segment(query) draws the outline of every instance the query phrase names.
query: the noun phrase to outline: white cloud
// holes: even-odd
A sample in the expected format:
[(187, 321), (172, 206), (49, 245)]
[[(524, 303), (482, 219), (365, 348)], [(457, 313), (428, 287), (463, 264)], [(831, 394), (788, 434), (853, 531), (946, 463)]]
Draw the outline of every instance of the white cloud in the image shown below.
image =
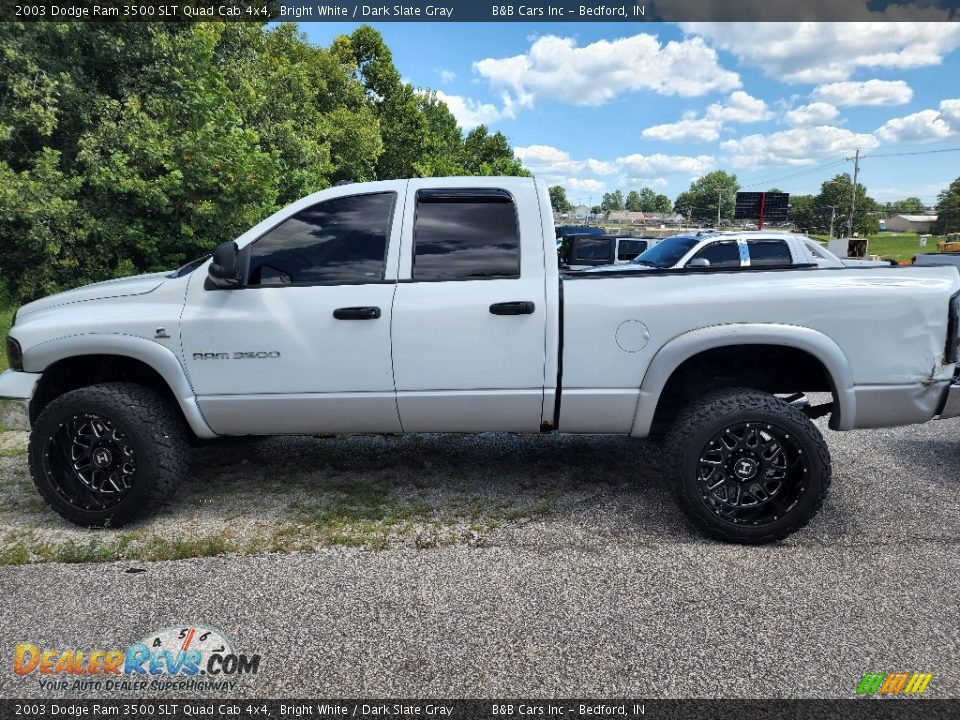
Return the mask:
[(741, 90), (733, 91), (725, 103), (719, 102), (711, 104), (702, 118), (698, 118), (692, 113), (677, 122), (652, 126), (642, 131), (643, 137), (664, 141), (699, 142), (715, 141), (726, 122), (749, 123), (767, 120), (774, 116), (763, 99), (756, 98)]
[(763, 100), (752, 96), (741, 89), (732, 93), (726, 103), (715, 103), (710, 105), (705, 115), (708, 119), (726, 122), (751, 123), (770, 119), (773, 115)]
[(955, 128), (960, 128), (960, 98), (950, 99), (941, 101), (940, 106), (940, 112), (942, 117)]
[(663, 141), (694, 142), (706, 142), (718, 139), (722, 125), (718, 120), (700, 119), (686, 119), (671, 123), (652, 126), (645, 129), (641, 133), (643, 137)]
[(568, 190), (574, 192), (582, 192), (598, 194), (605, 190), (605, 185), (600, 181), (593, 179), (584, 179), (571, 177), (559, 182)]
[(717, 53), (699, 38), (668, 42), (662, 46), (655, 35), (638, 34), (613, 40), (601, 40), (579, 48), (574, 38), (549, 35), (535, 39), (526, 53), (507, 58), (487, 58), (474, 63), (474, 70), (495, 89), (505, 94), (510, 107), (531, 107), (537, 100), (548, 99), (575, 105), (596, 106), (604, 104), (625, 93), (641, 90), (649, 90), (662, 95), (698, 96), (711, 92), (725, 92), (741, 86), (739, 75), (720, 66)]
[(664, 187), (668, 184), (664, 176), (675, 174), (700, 175), (715, 165), (714, 158), (707, 156), (678, 156), (662, 154), (645, 155), (633, 154), (611, 160), (581, 159), (572, 158), (568, 152), (549, 145), (533, 145), (514, 149), (516, 154), (533, 174), (551, 185), (560, 184), (568, 190), (581, 193), (580, 199), (587, 203), (587, 195), (597, 195), (617, 188)]
[(883, 140), (891, 143), (932, 142), (949, 139), (960, 136), (960, 98), (941, 101), (939, 110), (931, 109), (924, 110), (899, 118), (889, 120), (877, 130), (876, 134)]
[(618, 158), (615, 162), (629, 174), (636, 176), (652, 176), (681, 173), (701, 175), (715, 164), (713, 157), (702, 155), (694, 157), (690, 156), (672, 156), (658, 153), (650, 155), (634, 154)]
[(514, 152), (527, 168), (538, 175), (551, 175), (588, 172), (597, 175), (608, 175), (616, 172), (616, 167), (611, 163), (590, 158), (583, 160), (573, 160), (568, 153), (552, 146), (540, 145), (515, 148)]
[(812, 164), (818, 159), (851, 153), (858, 147), (862, 152), (874, 149), (880, 143), (872, 134), (854, 133), (847, 129), (826, 125), (813, 127), (796, 128), (767, 135), (756, 134), (724, 142), (720, 145), (728, 154), (733, 165), (737, 167), (747, 167), (771, 165), (782, 165), (799, 166)]
[(823, 102), (814, 102), (807, 105), (801, 106), (786, 112), (784, 116), (788, 123), (795, 126), (812, 126), (823, 125), (837, 117), (839, 113), (835, 106), (831, 104)]
[(873, 79), (861, 82), (839, 82), (822, 85), (813, 90), (813, 98), (818, 101), (827, 102), (837, 106), (870, 106), (899, 105), (909, 103), (913, 96), (913, 91), (904, 80), (888, 81)]
[(452, 82), (456, 79), (457, 75), (454, 71), (447, 69), (441, 69), (439, 72), (440, 79), (442, 83), (447, 84)]
[(434, 93), (438, 99), (445, 103), (461, 127), (468, 130), (481, 124), (490, 124), (505, 118), (513, 118), (513, 112), (508, 108), (498, 109), (494, 104), (482, 103), (473, 99), (455, 95), (450, 95), (438, 90)]
[[(708, 38), (713, 45), (734, 54), (740, 62), (761, 68), (769, 76), (791, 83), (821, 83), (846, 80), (859, 68), (900, 70), (938, 65), (946, 54), (960, 46), (960, 22), (849, 22), (751, 23), (710, 22), (681, 24), (686, 32)], [(926, 17), (922, 12), (912, 16), (921, 19)]]

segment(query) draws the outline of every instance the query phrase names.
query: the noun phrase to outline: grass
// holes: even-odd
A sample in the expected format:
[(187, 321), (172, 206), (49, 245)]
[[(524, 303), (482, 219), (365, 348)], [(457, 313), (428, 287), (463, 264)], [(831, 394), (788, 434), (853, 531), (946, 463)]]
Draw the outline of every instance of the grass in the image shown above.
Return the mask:
[(6, 352), (6, 337), (12, 324), (15, 308), (0, 308), (0, 340), (3, 344), (3, 352), (0, 352), (0, 373), (8, 368)]
[[(878, 256), (884, 259), (892, 259), (898, 261), (909, 261), (916, 254), (936, 252), (938, 242), (944, 238), (935, 236), (927, 238), (927, 246), (921, 247), (918, 233), (901, 233), (885, 232), (868, 236), (868, 254)], [(811, 236), (825, 242), (828, 236)]]

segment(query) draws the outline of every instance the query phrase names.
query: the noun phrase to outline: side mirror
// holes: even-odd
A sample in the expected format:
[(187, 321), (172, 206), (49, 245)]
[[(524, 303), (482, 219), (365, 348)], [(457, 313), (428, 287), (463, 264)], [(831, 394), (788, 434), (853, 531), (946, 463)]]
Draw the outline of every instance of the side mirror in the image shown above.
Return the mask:
[(710, 266), (710, 261), (705, 258), (693, 258), (687, 265), (687, 267), (692, 268), (706, 268)]
[(225, 288), (241, 286), (239, 254), (238, 247), (233, 240), (222, 243), (215, 249), (208, 273), (210, 279), (215, 286)]

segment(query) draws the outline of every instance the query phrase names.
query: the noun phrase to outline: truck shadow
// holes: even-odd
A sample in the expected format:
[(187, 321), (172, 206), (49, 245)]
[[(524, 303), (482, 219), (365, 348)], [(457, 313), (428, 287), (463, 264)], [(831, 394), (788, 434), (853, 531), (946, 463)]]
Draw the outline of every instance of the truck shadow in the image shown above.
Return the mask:
[(288, 550), (304, 543), (381, 547), (412, 543), (420, 547), (465, 542), (483, 544), (496, 531), (535, 522), (564, 522), (602, 507), (606, 530), (623, 525), (648, 537), (690, 532), (669, 497), (660, 468), (659, 447), (653, 443), (608, 436), (528, 436), (492, 433), (480, 435), (436, 434), (413, 436), (351, 436), (327, 438), (298, 437), (233, 439), (204, 446), (194, 452), (191, 484), (171, 512), (189, 511), (229, 517), (236, 528), (257, 519), (268, 519), (275, 526), (269, 546)]

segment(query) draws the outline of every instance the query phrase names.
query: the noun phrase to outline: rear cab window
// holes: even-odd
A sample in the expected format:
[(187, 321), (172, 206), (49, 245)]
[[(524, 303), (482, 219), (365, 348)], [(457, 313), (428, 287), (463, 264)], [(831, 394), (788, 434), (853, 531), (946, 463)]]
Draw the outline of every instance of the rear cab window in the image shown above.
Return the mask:
[(493, 189), (452, 189), (448, 190), (419, 190), (416, 195), (416, 211), (414, 223), (414, 246), (412, 276), (413, 281), (438, 281), (516, 278), (520, 277), (520, 239), (516, 204), (509, 192)]

